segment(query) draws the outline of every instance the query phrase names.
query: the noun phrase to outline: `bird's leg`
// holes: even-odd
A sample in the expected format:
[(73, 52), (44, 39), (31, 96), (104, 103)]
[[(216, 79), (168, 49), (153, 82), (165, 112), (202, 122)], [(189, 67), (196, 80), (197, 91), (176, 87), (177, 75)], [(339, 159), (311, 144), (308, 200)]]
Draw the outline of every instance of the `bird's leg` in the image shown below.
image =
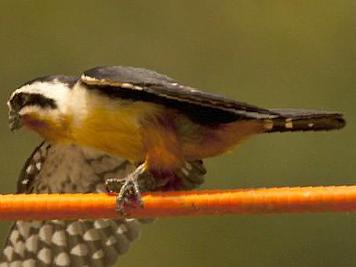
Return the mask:
[[(132, 204), (143, 207), (143, 202), (141, 198), (141, 194), (138, 181), (139, 177), (145, 172), (147, 164), (143, 163), (137, 167), (132, 173), (123, 178), (111, 178), (106, 180), (106, 185), (108, 192), (116, 192), (118, 193), (116, 201), (117, 205), (116, 210), (121, 213), (125, 215), (124, 208), (125, 204)], [(119, 186), (119, 191), (118, 189)]]

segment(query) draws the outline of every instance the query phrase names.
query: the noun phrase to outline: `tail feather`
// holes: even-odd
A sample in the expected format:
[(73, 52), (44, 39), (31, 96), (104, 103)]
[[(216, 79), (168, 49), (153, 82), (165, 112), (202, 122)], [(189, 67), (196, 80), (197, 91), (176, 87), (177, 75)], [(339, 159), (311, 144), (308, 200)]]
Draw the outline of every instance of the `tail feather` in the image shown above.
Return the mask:
[(282, 132), (305, 131), (324, 131), (329, 130), (340, 129), (345, 126), (346, 122), (342, 114), (334, 112), (330, 112), (314, 110), (292, 109), (272, 109), (272, 111), (278, 114), (273, 118), (269, 119), (265, 119), (265, 124), (266, 132)]

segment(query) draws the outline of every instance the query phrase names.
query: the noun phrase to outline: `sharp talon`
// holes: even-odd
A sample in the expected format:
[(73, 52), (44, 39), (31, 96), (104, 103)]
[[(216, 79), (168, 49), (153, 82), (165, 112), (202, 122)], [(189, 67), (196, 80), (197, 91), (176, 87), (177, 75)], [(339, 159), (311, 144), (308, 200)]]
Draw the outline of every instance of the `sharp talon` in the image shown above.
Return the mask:
[(139, 189), (138, 179), (145, 169), (145, 167), (142, 163), (142, 165), (138, 166), (136, 170), (123, 179), (116, 178), (106, 179), (106, 185), (108, 192), (117, 192), (118, 194), (116, 200), (117, 205), (116, 210), (123, 216), (127, 215), (125, 212), (125, 206), (128, 205), (132, 207), (143, 207), (143, 202), (141, 196), (140, 187)]
[(126, 178), (126, 180), (122, 186), (121, 187), (117, 197), (117, 210), (121, 213), (123, 212), (125, 205), (128, 205), (134, 207), (139, 206), (143, 207), (143, 203), (137, 179), (137, 176), (131, 176), (130, 174), (130, 176)]

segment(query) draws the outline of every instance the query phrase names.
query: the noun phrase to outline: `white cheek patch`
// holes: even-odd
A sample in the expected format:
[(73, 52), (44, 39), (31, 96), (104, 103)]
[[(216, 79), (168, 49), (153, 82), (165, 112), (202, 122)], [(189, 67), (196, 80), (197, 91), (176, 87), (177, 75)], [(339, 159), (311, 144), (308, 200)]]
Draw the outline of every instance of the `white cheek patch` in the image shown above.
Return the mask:
[(73, 124), (77, 125), (78, 127), (84, 118), (85, 119), (88, 115), (88, 103), (90, 96), (90, 94), (86, 88), (80, 85), (82, 84), (78, 83), (77, 83), (70, 92), (66, 103), (68, 111), (68, 113), (72, 114), (76, 114), (73, 117)]
[(48, 108), (49, 109), (44, 109), (40, 107), (36, 106), (26, 106), (19, 111), (19, 115), (23, 116), (24, 115), (34, 113), (40, 115), (44, 116), (42, 117), (46, 117), (50, 116), (54, 118), (55, 117), (60, 115), (60, 112), (57, 110), (52, 109)]
[(19, 111), (19, 115), (23, 116), (24, 115), (31, 113), (39, 113), (39, 112), (43, 113), (43, 109), (40, 108), (36, 106), (27, 106), (23, 108)]

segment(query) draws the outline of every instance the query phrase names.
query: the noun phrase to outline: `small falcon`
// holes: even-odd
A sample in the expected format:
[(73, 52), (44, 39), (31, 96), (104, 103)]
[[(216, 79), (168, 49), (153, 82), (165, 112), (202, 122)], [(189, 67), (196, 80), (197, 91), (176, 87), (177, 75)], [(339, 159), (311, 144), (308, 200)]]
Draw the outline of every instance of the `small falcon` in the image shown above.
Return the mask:
[[(107, 188), (119, 191), (117, 209), (121, 210), (125, 201), (134, 195), (139, 202), (141, 191), (193, 189), (202, 183), (205, 172), (201, 159), (218, 155), (230, 150), (247, 138), (256, 134), (275, 132), (312, 131), (339, 129), (346, 125), (341, 113), (296, 109), (265, 109), (201, 91), (183, 85), (168, 77), (146, 69), (120, 66), (94, 68), (86, 71), (79, 77), (57, 75), (41, 77), (25, 83), (13, 92), (8, 102), (10, 127), (13, 131), (23, 126), (36, 132), (45, 139), (26, 162), (18, 182), (18, 193), (66, 193), (105, 192)], [(130, 242), (137, 238), (140, 221), (132, 219), (110, 220), (99, 219), (94, 221), (85, 220), (69, 221), (18, 221), (13, 225), (0, 258), (0, 266), (108, 266), (113, 264), (118, 256), (126, 251)]]
[(14, 91), (8, 102), (10, 127), (14, 130), (24, 126), (36, 132), (51, 144), (74, 144), (78, 146), (87, 147), (126, 159), (137, 168), (123, 179), (113, 177), (107, 181), (109, 189), (119, 188), (118, 209), (121, 210), (128, 197), (134, 195), (136, 200), (140, 201), (140, 190), (137, 182), (139, 177), (149, 174), (156, 178), (157, 184), (164, 184), (161, 190), (175, 190), (181, 188), (182, 180), (179, 174), (186, 164), (221, 154), (232, 149), (249, 137), (261, 133), (329, 130), (342, 128), (346, 123), (341, 113), (298, 109), (265, 109), (201, 91), (182, 84), (166, 76), (153, 71), (140, 68), (117, 66), (108, 67), (98, 67), (85, 71), (80, 77), (58, 76), (47, 76), (35, 79), (24, 84)]

